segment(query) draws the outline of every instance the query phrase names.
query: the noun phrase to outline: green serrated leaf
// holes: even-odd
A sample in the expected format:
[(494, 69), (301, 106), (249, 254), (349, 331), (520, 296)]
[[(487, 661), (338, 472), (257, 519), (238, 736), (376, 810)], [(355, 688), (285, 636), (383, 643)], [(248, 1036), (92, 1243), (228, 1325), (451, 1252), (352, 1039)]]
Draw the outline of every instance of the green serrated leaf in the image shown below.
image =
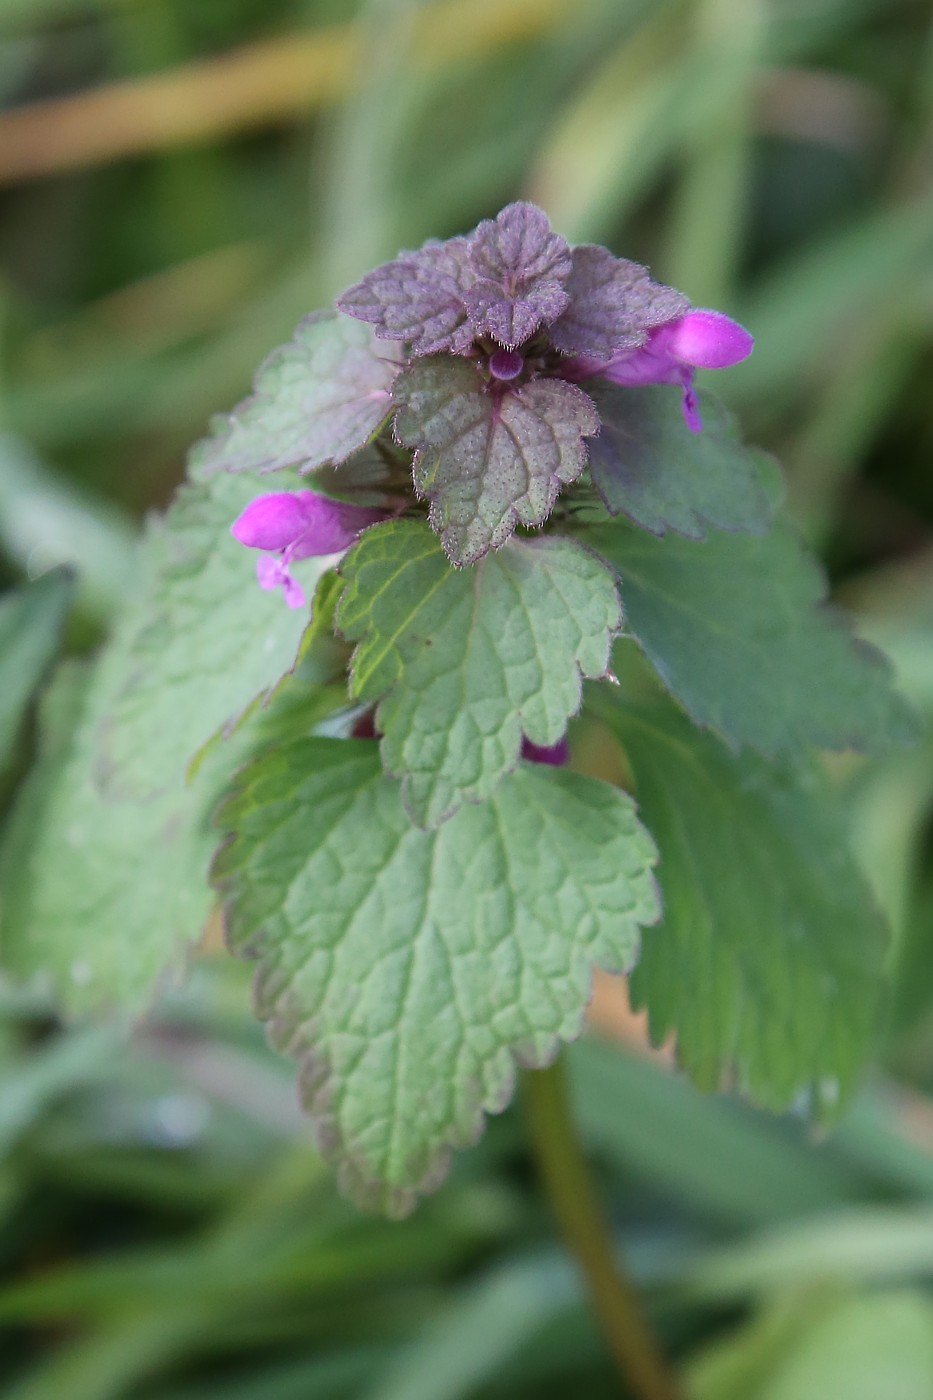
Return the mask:
[(417, 491), (430, 501), (430, 520), (452, 562), (459, 565), (472, 563), (506, 542), (518, 524), (535, 528), (548, 517), (562, 485), (576, 480), (587, 460), (584, 439), (596, 432), (600, 423), (592, 402), (578, 387), (556, 379), (535, 379), (521, 387), (491, 391), (472, 362), (452, 356), (436, 355), (420, 358), (400, 375), (393, 388), (393, 400), (399, 407), (394, 426), (402, 444), (415, 448), (414, 480)]
[(346, 674), (350, 654), (348, 646), (334, 635), (337, 604), (344, 589), (343, 580), (331, 569), (318, 578), (311, 605), (311, 620), (303, 631), (293, 665), (270, 690), (261, 691), (247, 708), (223, 724), (192, 757), (187, 767), (187, 775), (192, 778), (214, 746), (229, 740), (242, 726), (260, 718), (264, 740), (274, 742), (281, 736), (293, 735), (302, 716), (308, 730), (341, 709), (349, 708)]
[[(117, 631), (87, 675), (70, 664), (60, 670), (44, 706), (40, 760), (22, 790), (7, 829), (0, 861), (0, 960), (15, 976), (46, 981), (70, 1011), (118, 1003), (130, 1014), (146, 1006), (160, 978), (182, 968), (191, 942), (200, 934), (213, 902), (206, 873), (217, 836), (210, 823), (219, 795), (238, 766), (264, 746), (310, 732), (314, 723), (346, 700), (345, 689), (303, 682), (281, 688), (265, 708), (257, 706), (233, 736), (207, 750), (189, 781), (185, 772), (194, 736), (205, 737), (204, 722), (225, 712), (221, 694), (237, 692), (233, 672), (241, 640), (235, 629), (225, 635), (226, 660), (208, 635), (211, 613), (161, 612), (165, 536), (158, 530), (142, 545), (137, 558), (136, 597), (127, 597)], [(121, 710), (129, 684), (140, 684), (140, 657), (156, 667), (162, 663), (140, 643), (165, 616), (191, 628), (186, 641), (193, 651), (178, 651), (183, 639), (164, 633), (165, 655), (186, 658), (173, 692), (171, 672), (160, 671), (148, 701), (126, 717)], [(288, 613), (277, 598), (259, 594), (247, 556), (240, 594), (264, 598), (274, 616)], [(125, 746), (131, 766), (115, 773), (101, 761), (112, 758), (115, 739)], [(296, 649), (303, 618), (291, 613), (288, 625), (297, 629), (291, 648)], [(126, 776), (147, 783), (144, 797), (131, 790)], [(218, 500), (237, 479), (224, 477)], [(200, 567), (194, 565), (188, 581), (200, 579)], [(210, 673), (215, 665), (226, 670), (226, 678)]]
[(915, 723), (908, 705), (892, 687), (890, 669), (881, 652), (854, 638), (843, 614), (821, 604), (826, 594), (824, 577), (793, 531), (779, 523), (767, 537), (717, 533), (698, 543), (672, 534), (660, 539), (619, 522), (580, 530), (579, 537), (610, 561), (620, 575), (628, 632), (635, 638), (665, 684), (698, 724), (714, 729), (734, 746), (749, 745), (766, 755), (790, 754), (814, 745), (832, 749), (873, 750), (915, 737)]
[(622, 621), (614, 580), (604, 564), (574, 541), (556, 536), (515, 539), (468, 570), (452, 569), (431, 530), (419, 522), (396, 520), (366, 532), (340, 567), (347, 586), (338, 611), (338, 626), (346, 638), (358, 641), (351, 668), (351, 694), (365, 703), (379, 702), (376, 718), (386, 770), (403, 779), (403, 798), (416, 823), (437, 826), (463, 804), (487, 799), (518, 761), (523, 734), (541, 747), (556, 743), (581, 702), (581, 677), (599, 677), (607, 669), (612, 638)]
[(711, 735), (701, 734), (669, 706), (634, 708), (602, 704), (599, 710), (620, 737), (635, 774), (640, 810), (659, 847), (664, 920), (646, 947), (630, 986), (635, 1004), (648, 1007), (653, 1038), (658, 1042), (675, 1032), (679, 1060), (702, 1090), (712, 1090), (730, 1082), (768, 1108), (783, 1109), (805, 1095), (820, 1116), (835, 1114), (851, 1093), (868, 1056), (876, 1028), (886, 940), (871, 894), (849, 851), (847, 833), (833, 795), (816, 767), (782, 771), (749, 754), (737, 757)]
[(228, 415), (215, 420), (213, 435), (193, 448), (189, 464), (190, 475), (197, 479), (219, 471), (265, 473), (292, 466), (307, 472), (328, 462), (342, 462), (372, 439), (390, 413), (390, 387), (400, 365), (401, 347), (376, 339), (369, 325), (332, 311), (321, 311), (304, 319), (291, 342), (275, 351), (257, 373), (253, 394)]
[(771, 523), (772, 509), (759, 477), (759, 455), (742, 446), (734, 418), (712, 395), (700, 394), (703, 433), (692, 433), (685, 427), (677, 394), (667, 386), (623, 388), (596, 380), (588, 386), (603, 425), (590, 446), (590, 476), (609, 513), (623, 515), (657, 536), (670, 532), (701, 540), (712, 529), (763, 534)]
[[(124, 676), (100, 733), (99, 777), (109, 795), (148, 796), (175, 787), (189, 762), (218, 729), (231, 729), (256, 700), (261, 703), (294, 664), (308, 616), (304, 611), (285, 608), (279, 596), (261, 591), (256, 583), (255, 556), (231, 538), (229, 525), (257, 493), (255, 480), (222, 475), (208, 482), (184, 486), (166, 516), (152, 526), (144, 570), (153, 576), (146, 603), (137, 612), (132, 639), (128, 640)], [(322, 573), (321, 559), (302, 560), (295, 570), (306, 587)]]
[(217, 791), (216, 778), (208, 801), (205, 787), (162, 795), (146, 802), (109, 802), (98, 790), (93, 776), (98, 724), (120, 670), (120, 652), (115, 646), (93, 671), (72, 662), (60, 669), (43, 707), (43, 745), (37, 765), (24, 786), (5, 835), (0, 866), (0, 959), (13, 976), (46, 982), (69, 1010), (82, 1010), (113, 1002), (131, 1013), (144, 1006), (161, 974), (178, 969), (189, 942), (200, 934), (212, 903), (206, 873), (213, 843), (207, 816)]
[(68, 571), (58, 570), (47, 574), (25, 587), (0, 598), (0, 768), (6, 763), (24, 712), (29, 700), (56, 652), (73, 590), (73, 577)]
[(579, 1034), (593, 963), (618, 972), (632, 965), (638, 947), (638, 928), (657, 919), (652, 846), (628, 798), (608, 786), (574, 774), (522, 765), (485, 805), (466, 807), (435, 833), (413, 828), (394, 784), (382, 774), (374, 744), (313, 738), (267, 753), (242, 775), (242, 788), (224, 807), (218, 820), (231, 837), (215, 861), (215, 877), (228, 902), (228, 938), (234, 953), (259, 960), (256, 1004), (277, 1046), (300, 1059), (303, 1100), (316, 1123), (320, 1147), (337, 1165), (341, 1188), (360, 1202), (402, 1216), (446, 1175), (451, 1150), (475, 1141), (485, 1113), (503, 1109), (512, 1095), (516, 1062), (539, 1067), (552, 1059), (559, 1042)]

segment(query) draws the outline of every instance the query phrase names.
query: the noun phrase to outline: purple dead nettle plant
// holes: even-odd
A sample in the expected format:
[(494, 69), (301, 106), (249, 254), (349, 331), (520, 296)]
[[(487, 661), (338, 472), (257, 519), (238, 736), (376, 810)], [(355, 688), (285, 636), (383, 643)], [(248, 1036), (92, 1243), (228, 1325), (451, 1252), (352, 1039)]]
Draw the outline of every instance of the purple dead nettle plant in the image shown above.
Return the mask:
[[(653, 281), (646, 268), (595, 245), (570, 246), (551, 229), (542, 210), (519, 201), (466, 236), (430, 242), (374, 270), (336, 300), (339, 312), (370, 324), (377, 338), (403, 343), (403, 358), (390, 395), (395, 444), (412, 450), (415, 493), (430, 502), (430, 518), (454, 565), (470, 564), (507, 540), (517, 524), (536, 528), (548, 517), (560, 488), (576, 480), (586, 463), (585, 439), (600, 432), (597, 408), (580, 384), (601, 379), (621, 386), (674, 385), (682, 388), (685, 423), (695, 433), (702, 428), (693, 383), (696, 369), (726, 368), (748, 357), (753, 337), (736, 322), (716, 311), (693, 310), (682, 293)], [(345, 550), (364, 528), (386, 517), (390, 511), (344, 504), (306, 491), (259, 497), (236, 520), (232, 533), (242, 544), (264, 551), (256, 570), (263, 589), (281, 588), (289, 607), (305, 607), (305, 594), (289, 570), (294, 560)], [(475, 480), (469, 459), (478, 455), (500, 461), (499, 484)], [(532, 466), (512, 447), (517, 437), (535, 444)], [(451, 443), (462, 447), (461, 470), (451, 479)], [(442, 466), (434, 459), (446, 448)]]
[[(884, 950), (870, 896), (846, 853), (843, 823), (812, 759), (814, 749), (871, 751), (913, 735), (913, 722), (879, 658), (822, 607), (823, 581), (779, 509), (775, 465), (744, 443), (729, 410), (695, 386), (696, 373), (744, 361), (754, 342), (738, 323), (653, 280), (645, 268), (592, 244), (571, 248), (532, 204), (515, 203), (470, 233), (399, 255), (310, 317), (259, 369), (252, 392), (192, 454), (193, 504), (213, 503), (239, 543), (259, 552), (258, 581), (295, 609), (308, 609), (297, 564), (315, 554), (339, 565), (318, 568), (312, 627), (246, 592), (260, 639), (280, 628), (296, 661), (283, 688), (277, 662), (250, 761), (236, 772), (217, 820), (225, 838), (212, 867), (234, 953), (258, 961), (257, 1005), (277, 1045), (300, 1061), (303, 1098), (345, 1192), (398, 1217), (441, 1181), (451, 1156), (511, 1099), (518, 1066), (547, 1072), (525, 1080), (532, 1121), (548, 1125), (542, 1155), (575, 1140), (554, 1054), (580, 1033), (593, 967), (632, 975), (632, 994), (658, 1041), (675, 1034), (679, 1061), (703, 1088), (733, 1081), (768, 1108), (809, 1100), (820, 1119), (835, 1115), (865, 1062)], [(571, 723), (579, 715), (582, 759), (596, 725), (607, 729), (608, 780), (576, 771)], [(277, 471), (282, 489), (251, 499), (256, 480)], [(222, 470), (246, 479), (214, 489), (208, 479)]]

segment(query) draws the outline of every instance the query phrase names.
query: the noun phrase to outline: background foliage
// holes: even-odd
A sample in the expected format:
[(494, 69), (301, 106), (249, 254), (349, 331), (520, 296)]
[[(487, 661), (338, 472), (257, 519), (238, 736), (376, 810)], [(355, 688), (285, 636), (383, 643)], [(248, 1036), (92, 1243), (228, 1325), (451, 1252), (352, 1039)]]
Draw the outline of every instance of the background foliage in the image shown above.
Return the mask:
[[(244, 391), (255, 364), (310, 310), (400, 247), (464, 230), (515, 196), (535, 199), (569, 240), (599, 240), (752, 327), (759, 344), (749, 363), (717, 379), (746, 431), (786, 463), (792, 511), (829, 565), (837, 594), (896, 658), (904, 686), (928, 716), (933, 710), (933, 477), (933, 157), (933, 24), (927, 4), (902, 0), (434, 0), (5, 0), (0, 7), (0, 306), (0, 566), (5, 584), (42, 574), (29, 656), (4, 644), (16, 621), (0, 610), (0, 737), (20, 740), (0, 775), (4, 805), (33, 753), (35, 719), (20, 708), (54, 650), (70, 587), (76, 592), (65, 641), (76, 656), (93, 648), (134, 579), (128, 551), (145, 510), (168, 503), (187, 444)], [(481, 1147), (458, 1163), (451, 1185), (400, 1226), (369, 1220), (340, 1200), (309, 1147), (286, 1065), (267, 1049), (250, 1012), (245, 971), (221, 954), (211, 925), (186, 986), (167, 990), (131, 1037), (118, 1025), (60, 1025), (41, 990), (5, 990), (0, 1019), (0, 1378), (16, 1400), (346, 1397), (363, 1400), (617, 1393), (605, 1356), (534, 1187), (517, 1109), (494, 1121)], [(812, 1143), (794, 1115), (775, 1121), (720, 1097), (702, 1099), (652, 1057), (614, 987), (600, 983), (592, 1036), (570, 1054), (576, 1108), (618, 1229), (695, 1400), (926, 1397), (933, 1391), (933, 991), (932, 742), (872, 762), (836, 761), (858, 855), (895, 928), (889, 1022), (877, 1075), (829, 1141)], [(190, 920), (171, 847), (159, 888), (136, 887), (132, 852), (178, 824), (157, 792), (138, 830), (88, 796), (87, 824), (110, 820), (124, 845), (115, 878), (129, 903)], [(73, 830), (44, 833), (64, 856), (47, 917), (86, 920), (89, 964), (61, 970), (79, 991), (107, 951), (95, 925), (94, 873)], [(43, 701), (54, 718), (102, 704), (71, 665)], [(608, 776), (619, 759), (609, 733), (595, 723), (576, 735), (579, 767)], [(661, 811), (679, 774), (650, 734), (641, 740)], [(192, 493), (180, 507), (192, 532), (213, 528), (210, 503)], [(208, 754), (186, 822), (201, 823), (212, 802)], [(699, 968), (692, 1025), (700, 1063), (708, 1033)], [(120, 741), (132, 756), (134, 699), (122, 699)], [(140, 783), (160, 773), (159, 753), (139, 752)], [(211, 688), (194, 688), (189, 703), (210, 719)], [(223, 561), (203, 587), (223, 600)], [(711, 750), (710, 771), (725, 791), (724, 757)], [(7, 868), (32, 833), (11, 832)]]

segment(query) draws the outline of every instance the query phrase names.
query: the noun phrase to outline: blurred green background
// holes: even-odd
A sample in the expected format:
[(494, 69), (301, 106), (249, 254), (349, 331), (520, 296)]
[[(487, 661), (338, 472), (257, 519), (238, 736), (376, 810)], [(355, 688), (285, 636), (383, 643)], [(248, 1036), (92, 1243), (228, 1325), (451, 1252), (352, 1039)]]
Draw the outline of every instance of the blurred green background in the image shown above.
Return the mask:
[[(0, 585), (72, 560), (80, 570), (72, 648), (94, 646), (131, 574), (130, 546), (144, 511), (167, 502), (208, 416), (241, 396), (257, 363), (309, 311), (397, 249), (465, 230), (516, 196), (537, 200), (568, 239), (601, 241), (754, 330), (754, 358), (715, 381), (755, 437), (786, 463), (792, 513), (826, 561), (837, 594), (896, 658), (904, 687), (933, 718), (933, 12), (917, 0), (116, 0), (0, 0)], [(441, 1193), (401, 1226), (360, 1217), (337, 1197), (296, 1108), (290, 1067), (269, 1053), (249, 1012), (248, 971), (224, 959), (212, 931), (184, 989), (167, 989), (142, 1026), (61, 1026), (38, 992), (0, 991), (0, 1392), (18, 1400), (432, 1400), (617, 1396), (619, 1387), (535, 1185), (517, 1108), (496, 1120)], [(933, 742), (874, 763), (836, 762), (858, 848), (894, 928), (891, 1010), (875, 1075), (840, 1131), (816, 1143), (799, 1120), (774, 1121), (723, 1098), (702, 1100), (646, 1050), (616, 993), (604, 991), (596, 1033), (569, 1054), (576, 1107), (613, 1222), (693, 1400), (929, 1400), (933, 1391)]]

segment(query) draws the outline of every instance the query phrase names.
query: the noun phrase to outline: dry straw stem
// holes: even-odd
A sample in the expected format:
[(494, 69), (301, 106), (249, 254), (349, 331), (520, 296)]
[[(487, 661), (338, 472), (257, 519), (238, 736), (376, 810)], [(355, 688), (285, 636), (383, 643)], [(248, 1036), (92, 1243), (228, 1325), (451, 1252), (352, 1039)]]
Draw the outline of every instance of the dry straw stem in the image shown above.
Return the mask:
[[(270, 40), (145, 78), (112, 83), (86, 93), (34, 103), (0, 115), (0, 184), (8, 184), (287, 121), (339, 101), (352, 91), (358, 71), (357, 55), (361, 32), (357, 24), (348, 23)], [(433, 67), (530, 39), (567, 21), (566, 0), (446, 0), (418, 16), (415, 51), (424, 65)]]

